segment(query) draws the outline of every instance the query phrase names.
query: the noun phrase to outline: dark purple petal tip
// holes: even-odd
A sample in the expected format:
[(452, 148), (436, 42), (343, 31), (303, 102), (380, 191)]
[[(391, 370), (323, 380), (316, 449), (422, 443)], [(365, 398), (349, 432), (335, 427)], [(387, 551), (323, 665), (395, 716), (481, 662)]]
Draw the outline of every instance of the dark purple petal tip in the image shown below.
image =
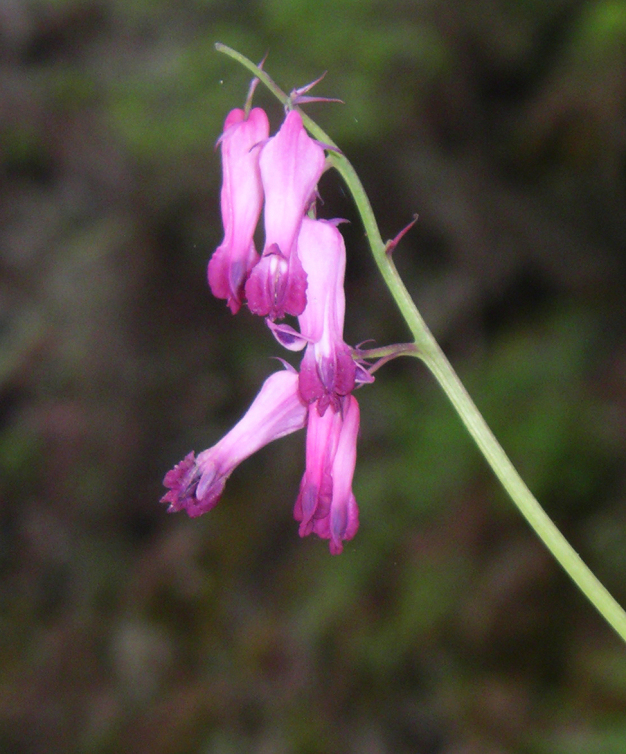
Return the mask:
[(160, 502), (169, 503), (168, 512), (174, 512), (185, 509), (195, 494), (196, 487), (199, 480), (200, 476), (195, 460), (195, 453), (192, 451), (178, 464), (165, 475), (163, 483), (169, 490), (161, 499)]
[(213, 468), (203, 472), (198, 465), (193, 450), (178, 464), (166, 474), (162, 484), (170, 490), (161, 498), (160, 502), (169, 503), (168, 512), (186, 511), (190, 517), (198, 516), (214, 507), (220, 497), (225, 485), (225, 478)]

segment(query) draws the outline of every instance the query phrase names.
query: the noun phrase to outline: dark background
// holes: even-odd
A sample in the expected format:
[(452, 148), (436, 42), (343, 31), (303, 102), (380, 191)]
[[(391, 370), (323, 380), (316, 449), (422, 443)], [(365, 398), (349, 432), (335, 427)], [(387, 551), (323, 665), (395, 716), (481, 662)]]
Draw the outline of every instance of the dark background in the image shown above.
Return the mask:
[[(235, 317), (207, 291), (206, 263), (223, 236), (219, 214), (220, 163), (214, 147), (227, 111), (243, 104), (250, 76), (213, 49), (218, 40), (259, 61), (268, 50), (267, 69), (287, 91), (329, 71), (317, 93), (346, 101), (307, 107), (352, 160), (370, 195), (384, 237), (392, 237), (418, 212), (421, 218), (394, 255), (416, 302), (508, 453), (547, 510), (618, 600), (626, 603), (626, 2), (619, 0), (428, 0), (420, 2), (141, 0), (2, 0), (0, 17), (0, 750), (4, 754), (94, 753), (206, 754), (622, 754), (626, 749), (626, 655), (624, 647), (551, 559), (501, 489), (434, 381), (416, 360), (396, 361), (378, 372), (376, 384), (359, 391), (362, 425), (354, 490), (361, 509), (361, 530), (336, 559), (320, 539), (299, 540), (291, 512), (304, 464), (304, 432), (263, 449), (234, 473), (217, 508), (199, 520), (168, 514), (160, 503), (162, 475), (188, 452), (211, 446), (241, 415), (282, 353), (263, 324), (244, 310)], [(357, 217), (338, 176), (328, 173), (321, 182), (322, 216), (349, 218), (346, 341), (400, 342), (409, 336), (374, 267)], [(266, 106), (275, 129), (282, 109), (259, 86), (255, 103)]]

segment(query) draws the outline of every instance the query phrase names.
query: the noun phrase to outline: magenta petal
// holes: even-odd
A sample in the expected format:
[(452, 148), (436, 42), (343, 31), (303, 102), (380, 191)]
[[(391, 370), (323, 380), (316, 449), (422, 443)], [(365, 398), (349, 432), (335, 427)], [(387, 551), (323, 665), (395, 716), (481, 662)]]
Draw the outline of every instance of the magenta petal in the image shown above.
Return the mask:
[(319, 348), (318, 344), (309, 344), (301, 364), (299, 382), (300, 394), (304, 402), (311, 403), (318, 401), (318, 411), (323, 414), (329, 404), (336, 411), (340, 409), (340, 399), (348, 394), (354, 389), (355, 383), (356, 365), (352, 357), (349, 347), (341, 341), (327, 356), (318, 354)]
[(298, 238), (297, 248), (298, 256), (307, 275), (308, 282), (307, 295), (308, 304), (299, 321), (301, 331), (304, 336), (315, 342), (325, 339), (330, 342), (342, 342), (345, 308), (344, 279), (346, 258), (343, 237), (336, 227), (326, 221), (304, 218)]
[(298, 240), (298, 254), (306, 271), (308, 282), (307, 295), (308, 305), (299, 319), (301, 334), (310, 341), (300, 368), (300, 392), (303, 400), (310, 403), (317, 400), (319, 413), (323, 414), (330, 404), (336, 412), (340, 406), (340, 399), (354, 389), (356, 368), (351, 349), (343, 342), (343, 330), (345, 307), (344, 283), (345, 263), (345, 247), (341, 234), (334, 225), (326, 221), (304, 218)]
[(305, 402), (310, 404), (318, 399), (323, 394), (324, 389), (318, 374), (314, 348), (308, 346), (300, 366), (299, 385), (300, 395)]
[(332, 555), (336, 555), (341, 554), (343, 550), (343, 542), (354, 538), (359, 526), (359, 517), (358, 507), (354, 495), (350, 494), (343, 507), (335, 511), (331, 519), (329, 548)]
[(355, 384), (361, 385), (362, 384), (370, 384), (374, 382), (375, 378), (368, 370), (366, 365), (356, 362), (355, 363)]
[(342, 342), (336, 346), (333, 354), (329, 357), (323, 356), (318, 360), (318, 369), (321, 381), (324, 387), (326, 392), (342, 396), (346, 395), (354, 389), (356, 366), (349, 348), (345, 343)]
[(170, 489), (161, 500), (170, 504), (169, 511), (186, 510), (189, 516), (198, 516), (214, 507), (222, 494), (226, 481), (236, 466), (262, 447), (275, 440), (303, 427), (307, 420), (307, 409), (298, 396), (298, 374), (289, 370), (273, 374), (267, 379), (245, 415), (217, 444), (195, 457), (191, 452), (165, 476), (164, 485)]
[(269, 132), (269, 125), (266, 114), (259, 108), (254, 108), (246, 118), (243, 110), (232, 110), (226, 119), (223, 133), (219, 141), (222, 153), (223, 177), (221, 196), (221, 206), (224, 229), (224, 239), (209, 262), (208, 273), (209, 284), (214, 295), (226, 300), (233, 313), (237, 312), (242, 303), (245, 281), (259, 258), (252, 239), (262, 207), (263, 195), (259, 166), (259, 145), (266, 140)]
[(342, 548), (342, 541), (352, 539), (355, 535), (359, 527), (358, 508), (352, 490), (352, 483), (356, 460), (356, 445), (360, 421), (360, 413), (358, 403), (353, 396), (348, 396), (345, 400), (343, 411), (343, 423), (336, 454), (333, 463), (333, 478), (334, 484), (333, 505), (330, 516), (331, 553), (338, 554)]
[(268, 253), (265, 253), (260, 261), (252, 271), (245, 286), (245, 292), (249, 308), (251, 312), (260, 316), (269, 316), (273, 320), (277, 318), (278, 307), (282, 301), (288, 280), (288, 262), (277, 247), (275, 252), (272, 248)]
[(315, 520), (329, 516), (333, 493), (332, 465), (340, 433), (342, 418), (338, 413), (328, 412), (323, 416), (311, 407), (309, 413), (306, 447), (306, 470), (303, 476), (298, 497), (294, 509), (294, 516), (300, 523), (299, 536), (306, 536), (314, 530)]
[(276, 135), (264, 144), (259, 159), (259, 166), (265, 198), (264, 218), (265, 226), (265, 247), (261, 260), (250, 273), (245, 290), (251, 312), (274, 320), (283, 318), (287, 314), (299, 317), (305, 310), (306, 304), (307, 275), (296, 252), (295, 244), (305, 213), (315, 194), (315, 188), (325, 166), (324, 151), (309, 136), (303, 126), (300, 113), (291, 111)]
[(331, 473), (329, 468), (325, 468), (321, 478), (317, 484), (305, 478), (302, 481), (300, 491), (294, 510), (294, 518), (300, 522), (299, 533), (301, 537), (307, 536), (314, 531), (315, 519), (327, 516), (329, 512), (332, 500), (332, 491), (333, 485)]
[(160, 502), (165, 502), (169, 503), (168, 512), (174, 512), (183, 509), (194, 496), (196, 487), (199, 477), (195, 460), (195, 456), (194, 452), (190, 452), (184, 459), (166, 474), (162, 484), (170, 490), (161, 498)]
[(245, 283), (249, 273), (256, 263), (258, 256), (252, 243), (247, 257), (236, 258), (231, 247), (222, 245), (216, 249), (209, 262), (208, 269), (208, 277), (209, 285), (213, 294), (217, 298), (226, 299), (227, 303), (233, 314), (238, 313), (242, 302)]
[[(211, 510), (218, 503), (225, 486), (227, 478), (215, 470), (208, 473), (203, 473), (197, 487), (195, 499), (189, 502), (185, 509), (189, 517), (196, 517)], [(204, 485), (202, 486), (204, 480)]]
[(289, 281), (284, 300), (284, 312), (293, 316), (298, 316), (302, 314), (305, 309), (307, 301), (306, 297), (307, 283), (307, 275), (295, 250), (291, 255), (289, 262)]
[(287, 314), (297, 316), (305, 310), (306, 302), (307, 277), (295, 252), (288, 260), (276, 244), (265, 251), (261, 260), (252, 271), (245, 287), (249, 307), (252, 313), (270, 318), (270, 320), (281, 319)]
[(266, 323), (277, 341), (281, 345), (289, 350), (296, 352), (303, 350), (307, 344), (307, 339), (303, 337), (300, 333), (290, 326), (285, 324), (277, 324), (268, 319)]
[(330, 553), (339, 554), (343, 548), (343, 541), (353, 538), (359, 528), (358, 509), (352, 490), (352, 480), (356, 462), (356, 444), (359, 426), (359, 408), (356, 399), (350, 395), (343, 399), (341, 411), (327, 411), (322, 416), (315, 405), (309, 406), (306, 455), (306, 470), (301, 483), (300, 490), (294, 509), (294, 516), (300, 523), (299, 533), (302, 537), (312, 533), (329, 540)]
[(342, 552), (343, 546), (342, 542), (353, 538), (357, 532), (359, 524), (358, 509), (352, 490), (352, 483), (356, 460), (356, 445), (359, 427), (360, 415), (358, 404), (354, 396), (348, 396), (345, 400), (343, 408), (343, 421), (332, 468), (333, 482), (333, 498), (330, 515), (320, 523), (318, 528), (313, 529), (319, 534), (321, 530), (330, 540), (330, 550), (332, 554), (338, 554)]
[(290, 257), (303, 218), (325, 166), (324, 151), (307, 133), (303, 126), (300, 114), (295, 110), (288, 113), (278, 133), (266, 143), (261, 152), (259, 162), (265, 198), (264, 218), (266, 238), (265, 247), (277, 244), (286, 258)]

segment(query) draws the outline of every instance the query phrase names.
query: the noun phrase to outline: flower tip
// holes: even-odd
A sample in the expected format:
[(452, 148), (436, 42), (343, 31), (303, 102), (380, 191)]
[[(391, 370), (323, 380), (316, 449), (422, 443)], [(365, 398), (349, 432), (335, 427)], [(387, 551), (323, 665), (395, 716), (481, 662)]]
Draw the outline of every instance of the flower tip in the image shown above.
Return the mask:
[(168, 488), (168, 492), (160, 499), (160, 502), (169, 504), (168, 512), (175, 512), (187, 507), (189, 500), (193, 497), (199, 476), (194, 452), (192, 451), (179, 463), (167, 472), (163, 480), (163, 485)]
[(341, 540), (334, 541), (332, 538), (329, 542), (329, 548), (331, 555), (338, 555), (342, 554), (343, 550), (343, 544)]

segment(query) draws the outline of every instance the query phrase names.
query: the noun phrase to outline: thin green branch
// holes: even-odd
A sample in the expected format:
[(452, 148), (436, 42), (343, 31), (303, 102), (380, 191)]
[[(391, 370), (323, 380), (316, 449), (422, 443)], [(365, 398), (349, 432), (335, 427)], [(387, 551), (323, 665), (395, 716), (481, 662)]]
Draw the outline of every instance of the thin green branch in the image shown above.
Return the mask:
[[(626, 643), (626, 613), (582, 560), (548, 516), (523, 481), (491, 431), (422, 318), (397, 271), (391, 255), (386, 252), (387, 246), (383, 241), (371, 205), (359, 178), (348, 159), (339, 151), (332, 150), (328, 156), (329, 163), (340, 173), (352, 195), (361, 218), (376, 264), (414, 339), (414, 348), (405, 352), (423, 360), (439, 383), (495, 474), (530, 525), (578, 587)], [(218, 43), (215, 49), (232, 57), (249, 70), (286, 106), (291, 104), (289, 98), (264, 71), (238, 52)], [(319, 141), (337, 149), (331, 138), (304, 113), (300, 111), (306, 128)]]

